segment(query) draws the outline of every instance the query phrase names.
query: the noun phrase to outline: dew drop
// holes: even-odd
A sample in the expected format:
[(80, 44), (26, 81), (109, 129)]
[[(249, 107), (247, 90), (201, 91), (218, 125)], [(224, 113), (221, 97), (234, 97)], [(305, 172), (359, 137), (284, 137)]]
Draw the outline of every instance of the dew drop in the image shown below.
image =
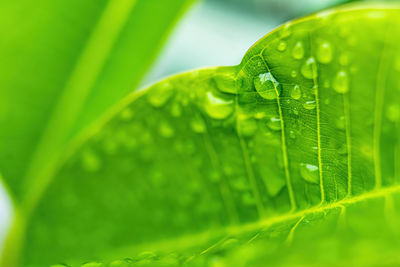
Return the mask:
[(281, 28), (280, 33), (280, 37), (282, 38), (286, 38), (290, 36), (292, 32), (291, 31), (290, 27), (290, 23), (287, 23)]
[(180, 103), (176, 103), (176, 102), (172, 104), (170, 112), (173, 117), (177, 117), (181, 116), (182, 112), (181, 107), (179, 104)]
[(398, 122), (400, 119), (400, 107), (397, 105), (390, 105), (387, 109), (387, 110), (386, 114), (388, 119), (393, 122)]
[(232, 100), (228, 100), (224, 99), (214, 96), (211, 92), (207, 92), (206, 99), (204, 107), (205, 111), (211, 118), (218, 119), (224, 119), (228, 117), (233, 111), (234, 108)]
[(317, 60), (321, 63), (326, 64), (332, 61), (332, 55), (333, 54), (331, 44), (328, 42), (323, 42), (318, 46), (317, 53)]
[(304, 56), (304, 48), (302, 42), (298, 41), (293, 48), (292, 52), (292, 56), (294, 59), (298, 59), (298, 60), (303, 58)]
[(94, 152), (90, 150), (87, 150), (83, 152), (82, 157), (82, 165), (83, 169), (89, 172), (95, 172), (99, 170), (101, 165), (101, 163), (100, 159)]
[(287, 43), (284, 41), (280, 41), (277, 47), (278, 51), (282, 52), (285, 51), (286, 47), (287, 47)]
[(297, 71), (296, 70), (292, 70), (291, 75), (292, 78), (296, 78), (297, 76)]
[(265, 99), (270, 99), (268, 100), (276, 99), (277, 97), (277, 91), (279, 96), (281, 92), (281, 87), (280, 83), (274, 78), (274, 76), (269, 72), (258, 75), (254, 80), (254, 84), (257, 91), (260, 95), (262, 97)]
[(347, 93), (349, 89), (348, 86), (348, 79), (347, 72), (343, 70), (342, 70), (338, 72), (334, 80), (332, 85), (336, 92), (341, 93)]
[(128, 120), (132, 119), (133, 114), (132, 110), (128, 107), (124, 109), (120, 114), (120, 116), (121, 120), (126, 121), (130, 121)]
[(258, 129), (257, 122), (254, 118), (248, 118), (247, 116), (244, 115), (240, 116), (239, 115), (238, 122), (238, 126), (237, 124), (239, 134), (245, 137), (250, 137), (254, 135), (254, 134), (257, 130)]
[(174, 133), (174, 129), (166, 122), (161, 122), (159, 128), (159, 132), (162, 136), (166, 138), (170, 138), (173, 137)]
[(296, 100), (300, 99), (301, 97), (301, 90), (299, 86), (299, 85), (296, 84), (296, 86), (295, 84), (291, 92), (291, 97)]
[(221, 92), (230, 93), (235, 94), (233, 93), (237, 93), (236, 81), (233, 75), (229, 74), (219, 74), (213, 78), (218, 88)]
[(342, 53), (339, 57), (339, 64), (342, 66), (347, 66), (350, 62), (349, 55), (346, 53)]
[(244, 205), (246, 205), (251, 206), (255, 204), (256, 202), (253, 195), (247, 192), (242, 195), (242, 201)]
[(316, 63), (313, 57), (310, 57), (304, 62), (301, 68), (301, 72), (304, 77), (308, 79), (312, 79), (316, 77), (317, 75), (316, 67)]
[(104, 265), (102, 263), (98, 262), (87, 262), (89, 263), (85, 263), (80, 266), (82, 267), (103, 267)]
[(309, 100), (303, 103), (303, 107), (308, 110), (311, 110), (315, 109), (316, 105), (316, 101), (314, 100)]
[(109, 265), (109, 267), (129, 267), (130, 265), (127, 261), (123, 260), (114, 260), (116, 261), (112, 261)]
[(341, 145), (338, 150), (337, 149), (339, 155), (346, 155), (347, 153), (347, 144), (344, 143), (342, 144)]
[(281, 122), (280, 118), (278, 118), (272, 117), (272, 119), (271, 117), (267, 123), (267, 126), (272, 130), (277, 131), (281, 130)]
[(173, 94), (173, 87), (168, 83), (164, 83), (162, 84), (155, 85), (155, 87), (151, 90), (149, 91), (148, 96), (148, 100), (152, 106), (156, 107), (160, 107), (164, 105), (171, 97)]
[(194, 116), (191, 121), (190, 124), (192, 130), (197, 133), (204, 133), (206, 130), (206, 125), (203, 119), (199, 116)]
[(344, 130), (346, 126), (345, 118), (344, 116), (340, 116), (338, 120), (336, 121), (336, 125), (339, 130)]
[(289, 136), (291, 139), (295, 139), (296, 137), (296, 135), (294, 131), (292, 130), (290, 130), (289, 135)]
[(302, 178), (307, 182), (315, 184), (319, 184), (319, 168), (316, 166), (311, 164), (301, 163), (300, 166), (300, 173)]

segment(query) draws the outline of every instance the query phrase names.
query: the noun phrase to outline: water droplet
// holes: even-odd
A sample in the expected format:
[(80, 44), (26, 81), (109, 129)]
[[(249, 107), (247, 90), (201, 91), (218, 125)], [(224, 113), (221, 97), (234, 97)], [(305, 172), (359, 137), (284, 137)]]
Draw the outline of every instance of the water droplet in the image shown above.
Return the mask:
[(304, 56), (304, 48), (302, 42), (298, 41), (293, 48), (292, 53), (292, 55), (294, 59), (298, 59), (298, 60), (303, 58)]
[(173, 117), (177, 117), (181, 116), (182, 112), (181, 107), (179, 104), (179, 103), (176, 102), (172, 104), (170, 112)]
[(114, 260), (116, 261), (112, 261), (109, 265), (109, 267), (129, 267), (130, 265), (130, 263), (129, 263), (124, 260)]
[(330, 62), (331, 63), (333, 51), (332, 53), (332, 48), (329, 42), (323, 42), (318, 46), (317, 53), (317, 60), (321, 63), (326, 64)]
[(285, 51), (286, 47), (287, 47), (287, 43), (284, 41), (280, 41), (277, 47), (278, 51), (282, 52)]
[(237, 89), (236, 85), (236, 81), (233, 73), (228, 73), (224, 74), (217, 74), (214, 78), (214, 80), (219, 90), (222, 92), (234, 94), (238, 92)]
[(313, 57), (310, 57), (304, 62), (301, 68), (301, 72), (304, 77), (308, 79), (312, 79), (316, 77), (317, 75), (316, 63)]
[(151, 251), (145, 251), (141, 253), (136, 257), (136, 259), (137, 261), (153, 259), (157, 258), (157, 254)]
[(280, 118), (278, 118), (272, 117), (272, 119), (271, 117), (267, 123), (268, 127), (272, 130), (277, 131), (281, 130), (281, 122)]
[(341, 93), (347, 93), (349, 88), (348, 87), (348, 79), (347, 72), (343, 70), (342, 70), (338, 72), (334, 80), (333, 85), (332, 85), (336, 92)]
[(103, 267), (104, 265), (102, 263), (98, 262), (87, 262), (89, 263), (85, 263), (80, 266), (82, 267)]
[(308, 110), (313, 110), (316, 106), (316, 101), (314, 100), (309, 100), (303, 103), (303, 107)]
[(336, 125), (338, 129), (343, 130), (345, 129), (346, 125), (345, 118), (344, 116), (340, 116), (338, 120), (336, 121)]
[(163, 137), (168, 138), (172, 137), (174, 134), (174, 130), (166, 121), (160, 123), (159, 132)]
[(198, 115), (196, 116), (194, 116), (191, 121), (190, 124), (192, 130), (197, 133), (204, 133), (206, 130), (206, 125), (203, 119)]
[(297, 71), (296, 70), (292, 70), (291, 75), (292, 78), (296, 78), (297, 76)]
[(277, 91), (279, 96), (281, 92), (281, 86), (280, 84), (269, 71), (268, 73), (264, 73), (257, 76), (254, 80), (254, 84), (257, 91), (260, 95), (262, 97), (269, 100), (276, 99), (277, 95)]
[(390, 105), (387, 109), (387, 110), (386, 114), (388, 119), (393, 122), (396, 122), (400, 120), (400, 109), (399, 105)]
[(206, 112), (211, 118), (218, 119), (224, 119), (228, 117), (233, 111), (234, 107), (233, 104), (233, 100), (228, 100), (224, 99), (214, 96), (211, 92), (207, 92), (206, 102), (205, 103), (204, 108)]
[(93, 151), (89, 150), (85, 150), (82, 155), (82, 166), (84, 169), (85, 170), (89, 172), (95, 172), (99, 170), (101, 165), (101, 163), (100, 159)]
[(299, 115), (299, 111), (298, 111), (297, 107), (294, 107), (292, 110), (293, 114), (295, 115)]
[(300, 99), (301, 97), (301, 90), (299, 86), (300, 85), (294, 85), (294, 86), (291, 92), (291, 97), (296, 100)]
[(348, 65), (350, 61), (349, 56), (347, 53), (342, 53), (339, 57), (339, 64), (342, 66), (346, 66)]
[(348, 144), (345, 143), (341, 144), (341, 145), (337, 151), (338, 151), (338, 154), (342, 155), (346, 155), (347, 153), (347, 145)]
[(291, 139), (295, 139), (296, 137), (296, 135), (294, 131), (292, 130), (290, 130), (289, 135), (289, 136)]
[(239, 132), (241, 136), (248, 137), (250, 137), (254, 135), (254, 134), (257, 130), (258, 129), (257, 122), (254, 118), (249, 118), (245, 115), (242, 115), (238, 117), (238, 132)]
[(162, 83), (156, 85), (151, 89), (150, 90), (148, 94), (148, 100), (152, 106), (156, 107), (160, 107), (164, 105), (171, 97), (174, 93), (172, 85), (168, 83)]
[(281, 28), (280, 33), (279, 31), (280, 35), (281, 38), (286, 38), (290, 36), (292, 32), (291, 31), (290, 27), (290, 23), (288, 23), (284, 24)]
[(319, 184), (319, 169), (317, 166), (310, 164), (301, 163), (300, 166), (300, 173), (302, 178), (306, 181), (310, 183)]
[(124, 109), (120, 114), (120, 116), (121, 120), (125, 121), (129, 121), (132, 118), (133, 114), (132, 110), (128, 107)]
[(242, 195), (242, 201), (244, 205), (252, 206), (253, 205), (256, 203), (255, 200), (254, 196), (251, 193), (247, 192)]

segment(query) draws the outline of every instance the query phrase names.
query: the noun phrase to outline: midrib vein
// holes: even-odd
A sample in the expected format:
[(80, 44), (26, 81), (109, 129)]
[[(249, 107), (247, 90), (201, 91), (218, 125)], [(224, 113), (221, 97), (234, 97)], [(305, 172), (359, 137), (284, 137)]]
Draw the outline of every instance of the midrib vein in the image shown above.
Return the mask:
[[(273, 83), (273, 84), (277, 99), (277, 103), (278, 111), (280, 119), (281, 131), (281, 143), (283, 159), (284, 167), (286, 182), (288, 189), (289, 198), (291, 209), (292, 211), (296, 210), (297, 206), (295, 199), (294, 194), (289, 168), (288, 157), (286, 141), (285, 126), (282, 109), (281, 107), (279, 91), (278, 90), (275, 83)], [(262, 55), (261, 54), (259, 55), (268, 71), (272, 74), (272, 73), (266, 61)]]
[[(253, 231), (262, 230), (277, 224), (299, 219), (306, 216), (319, 213), (324, 213), (334, 209), (340, 209), (342, 216), (345, 208), (350, 205), (354, 205), (358, 203), (383, 197), (389, 196), (393, 194), (400, 193), (400, 185), (392, 185), (394, 186), (384, 187), (356, 196), (349, 198), (345, 198), (339, 201), (323, 205), (319, 205), (293, 213), (289, 213), (272, 217), (241, 225), (224, 227), (210, 231), (206, 231), (195, 234), (191, 234), (181, 237), (173, 238), (156, 242), (151, 242), (120, 249), (117, 253), (125, 257), (127, 253), (138, 252), (149, 249), (156, 249), (161, 251), (164, 249), (171, 249), (172, 246), (175, 250), (183, 249), (187, 249), (191, 247), (197, 246), (214, 238), (217, 236), (221, 236), (221, 238), (225, 238), (229, 236), (239, 235)], [(197, 242), (193, 242), (194, 239)]]
[(321, 139), (321, 133), (320, 112), (319, 90), (317, 79), (318, 71), (316, 68), (316, 60), (313, 56), (312, 46), (312, 42), (311, 33), (309, 33), (308, 38), (309, 36), (310, 51), (310, 55), (314, 60), (315, 64), (312, 65), (313, 84), (315, 96), (316, 106), (317, 128), (317, 137), (318, 157), (319, 173), (320, 181), (319, 181), (321, 196), (321, 203), (325, 203), (325, 196), (324, 181), (322, 165), (322, 160)]
[(343, 93), (343, 100), (344, 110), (345, 122), (346, 126), (345, 127), (346, 140), (347, 152), (347, 174), (348, 178), (347, 189), (347, 196), (349, 197), (352, 193), (352, 155), (351, 134), (350, 113), (349, 93), (345, 93), (344, 95)]

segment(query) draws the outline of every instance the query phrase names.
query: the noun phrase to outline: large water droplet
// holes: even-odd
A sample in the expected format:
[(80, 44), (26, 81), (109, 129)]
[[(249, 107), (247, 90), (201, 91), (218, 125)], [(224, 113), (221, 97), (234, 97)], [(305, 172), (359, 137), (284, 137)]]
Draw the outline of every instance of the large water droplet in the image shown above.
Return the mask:
[(311, 110), (315, 109), (316, 105), (316, 101), (314, 100), (310, 100), (306, 101), (303, 103), (303, 107), (308, 110)]
[(241, 136), (248, 137), (252, 136), (257, 130), (258, 129), (257, 122), (254, 118), (250, 118), (244, 115), (242, 115), (238, 117), (238, 132), (239, 132)]
[(294, 59), (302, 59), (304, 56), (304, 48), (302, 42), (298, 41), (293, 48), (292, 53), (292, 55)]
[(109, 265), (109, 267), (129, 267), (130, 265), (130, 263), (123, 260), (114, 260), (116, 261), (112, 261)]
[(277, 50), (281, 52), (285, 51), (286, 47), (287, 47), (287, 43), (284, 41), (280, 41), (277, 47)]
[(272, 119), (271, 117), (267, 123), (268, 127), (272, 130), (277, 131), (281, 130), (281, 122), (280, 118), (278, 118), (272, 117)]
[(152, 106), (156, 107), (160, 107), (164, 105), (171, 97), (173, 94), (173, 86), (168, 83), (164, 83), (156, 85), (155, 86), (155, 87), (149, 91), (148, 96), (148, 100)]
[(319, 170), (318, 166), (310, 164), (302, 163), (300, 165), (300, 173), (302, 178), (306, 181), (310, 183), (319, 184)]
[(291, 92), (291, 97), (296, 100), (300, 99), (301, 97), (301, 90), (299, 86), (299, 85), (296, 84), (296, 86), (295, 84)]
[(301, 72), (304, 77), (308, 79), (312, 79), (316, 77), (317, 77), (317, 72), (316, 63), (313, 57), (310, 57), (305, 61), (301, 67)]
[(95, 172), (99, 170), (101, 166), (101, 162), (100, 159), (93, 151), (89, 150), (85, 150), (82, 155), (82, 165), (85, 170), (89, 172)]
[(206, 112), (211, 118), (218, 119), (224, 119), (228, 117), (233, 111), (234, 107), (233, 104), (233, 100), (228, 100), (224, 99), (214, 96), (211, 92), (207, 92), (206, 97), (204, 108)]
[(82, 267), (103, 267), (104, 265), (102, 263), (98, 262), (87, 262), (89, 263), (85, 263), (80, 266)]
[(332, 85), (336, 92), (341, 93), (347, 93), (349, 89), (348, 83), (348, 79), (347, 72), (343, 70), (342, 70), (338, 72), (334, 80)]
[(264, 73), (257, 76), (254, 80), (254, 84), (257, 91), (260, 95), (262, 97), (266, 99), (272, 100), (277, 98), (277, 91), (279, 96), (281, 92), (281, 86), (280, 84), (269, 71), (268, 73)]
[(172, 137), (174, 134), (174, 129), (168, 123), (164, 121), (165, 122), (161, 122), (159, 128), (159, 132), (163, 137), (168, 138)]
[(398, 122), (400, 119), (400, 109), (399, 105), (390, 105), (388, 106), (386, 114), (388, 119), (393, 122)]
[(230, 93), (234, 94), (237, 93), (236, 81), (233, 74), (227, 73), (229, 74), (219, 74), (214, 77), (214, 80), (218, 88), (221, 92)]
[(317, 60), (321, 63), (326, 64), (330, 62), (331, 62), (333, 53), (332, 50), (332, 48), (329, 42), (323, 42), (318, 46), (317, 53)]
[(344, 116), (340, 116), (338, 120), (336, 121), (336, 125), (339, 130), (344, 130), (346, 126), (345, 116), (344, 118)]
[(206, 130), (206, 125), (203, 119), (199, 116), (194, 116), (191, 121), (190, 124), (192, 130), (197, 133), (204, 133)]

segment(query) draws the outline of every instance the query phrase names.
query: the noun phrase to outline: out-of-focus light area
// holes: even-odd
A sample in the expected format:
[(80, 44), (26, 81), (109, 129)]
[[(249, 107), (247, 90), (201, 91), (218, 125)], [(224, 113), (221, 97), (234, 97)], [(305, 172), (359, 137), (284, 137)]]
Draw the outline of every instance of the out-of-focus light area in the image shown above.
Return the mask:
[[(148, 85), (164, 77), (177, 73), (201, 67), (239, 64), (242, 57), (251, 45), (274, 28), (288, 20), (314, 12), (322, 9), (351, 1), (347, 0), (205, 0), (195, 3), (177, 24), (155, 63), (140, 87)], [(2, 184), (0, 182), (0, 250), (5, 238), (12, 216), (11, 202)]]
[(352, 1), (343, 0), (220, 0), (202, 0), (192, 6), (175, 28), (156, 62), (146, 78), (143, 82), (141, 87), (145, 87), (154, 82), (170, 75), (193, 69), (210, 66), (233, 65), (239, 64), (241, 59), (247, 50), (259, 39), (276, 27), (289, 20), (323, 9)]

